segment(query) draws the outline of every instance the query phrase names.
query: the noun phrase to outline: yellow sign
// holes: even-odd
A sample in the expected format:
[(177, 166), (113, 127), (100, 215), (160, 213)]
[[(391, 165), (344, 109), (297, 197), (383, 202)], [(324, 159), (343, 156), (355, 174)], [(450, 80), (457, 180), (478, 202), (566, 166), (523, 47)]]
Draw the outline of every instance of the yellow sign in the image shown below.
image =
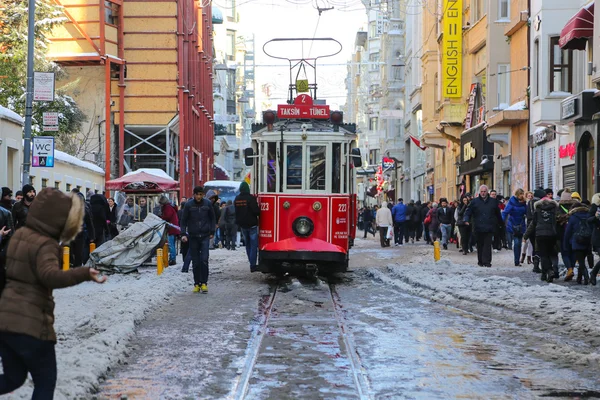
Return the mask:
[(296, 83), (296, 88), (298, 93), (302, 93), (309, 92), (309, 85), (308, 80), (297, 80)]
[(451, 98), (462, 98), (462, 14), (463, 4), (462, 0), (444, 0), (443, 27), (443, 35), (442, 74), (443, 78), (442, 85), (442, 97)]
[(468, 142), (463, 145), (463, 161), (468, 161), (473, 159), (476, 158), (477, 153), (475, 148), (472, 146), (472, 142)]

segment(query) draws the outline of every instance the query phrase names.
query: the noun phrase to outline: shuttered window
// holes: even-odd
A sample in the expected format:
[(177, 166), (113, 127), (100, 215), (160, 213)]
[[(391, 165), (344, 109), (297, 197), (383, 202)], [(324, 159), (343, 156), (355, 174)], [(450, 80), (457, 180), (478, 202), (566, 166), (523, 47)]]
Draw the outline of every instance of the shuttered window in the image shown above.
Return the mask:
[(571, 192), (575, 191), (576, 179), (575, 174), (576, 168), (575, 164), (563, 167), (563, 183), (562, 187), (564, 188), (568, 188), (572, 191)]
[(533, 148), (533, 161), (534, 165), (533, 184), (533, 188), (550, 188), (554, 190), (555, 184), (556, 153), (556, 150), (552, 144), (543, 144)]

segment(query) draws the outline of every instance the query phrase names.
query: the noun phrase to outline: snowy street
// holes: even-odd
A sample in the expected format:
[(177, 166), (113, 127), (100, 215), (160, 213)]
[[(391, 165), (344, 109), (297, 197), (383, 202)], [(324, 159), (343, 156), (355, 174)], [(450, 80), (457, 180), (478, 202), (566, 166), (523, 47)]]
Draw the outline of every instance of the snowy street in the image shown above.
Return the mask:
[[(595, 318), (600, 288), (559, 281), (555, 284), (542, 283), (529, 266), (514, 267), (510, 250), (495, 254), (492, 269), (475, 267), (476, 254), (461, 255), (453, 244), (442, 252), (442, 261), (433, 263), (433, 246), (418, 244), (381, 249), (377, 239), (359, 237), (351, 255), (351, 272), (326, 279), (288, 278), (278, 281), (273, 277), (249, 272), (244, 250), (211, 250), (209, 294), (192, 293), (191, 274), (180, 273), (180, 265), (169, 267), (161, 277), (149, 269), (131, 276), (111, 276), (104, 286), (88, 284), (56, 291), (59, 377), (56, 399), (118, 399), (223, 399), (293, 399), (492, 398), (567, 398), (600, 396), (598, 376), (600, 329)], [(31, 383), (8, 397), (13, 399), (30, 398)]]

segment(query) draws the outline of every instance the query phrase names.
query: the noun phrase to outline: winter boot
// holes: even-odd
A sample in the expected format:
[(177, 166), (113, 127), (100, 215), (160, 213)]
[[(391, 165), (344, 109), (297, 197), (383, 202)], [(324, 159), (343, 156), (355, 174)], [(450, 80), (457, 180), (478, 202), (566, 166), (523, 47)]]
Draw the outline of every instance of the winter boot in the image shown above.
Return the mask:
[(581, 284), (582, 282), (582, 270), (580, 266), (578, 269), (577, 279), (576, 280), (577, 284)]
[(521, 253), (520, 264), (523, 264), (525, 259), (525, 253), (523, 253), (522, 255)]
[[(533, 264), (534, 266), (532, 272), (537, 273), (541, 273), (542, 271), (540, 268), (540, 257), (536, 255), (534, 256), (533, 257)], [(544, 280), (543, 278), (542, 280)]]
[[(566, 275), (564, 279), (565, 282), (571, 281), (572, 280), (574, 276), (574, 272), (573, 268), (568, 268)], [(580, 282), (580, 276), (578, 273), (578, 279)], [(580, 283), (579, 281), (578, 283)]]
[(598, 262), (591, 271), (589, 281), (591, 284), (595, 286), (596, 285), (597, 275), (600, 270), (600, 262)]
[(531, 256), (527, 256), (527, 264), (531, 264), (533, 263), (532, 258)]

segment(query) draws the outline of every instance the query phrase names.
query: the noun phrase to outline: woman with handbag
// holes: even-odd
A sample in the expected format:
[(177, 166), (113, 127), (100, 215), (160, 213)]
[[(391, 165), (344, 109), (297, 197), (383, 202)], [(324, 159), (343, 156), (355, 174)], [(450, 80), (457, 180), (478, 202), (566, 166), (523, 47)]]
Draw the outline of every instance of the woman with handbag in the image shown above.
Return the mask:
[(525, 200), (525, 190), (518, 188), (508, 202), (508, 204), (502, 212), (502, 218), (506, 225), (506, 230), (512, 234), (513, 241), (512, 248), (514, 255), (514, 261), (516, 267), (521, 265), (520, 259), (523, 233), (524, 235), (526, 228), (526, 221), (527, 206)]
[(437, 211), (438, 207), (438, 203), (434, 202), (433, 201), (432, 206), (425, 219), (425, 224), (428, 228), (430, 239), (432, 246), (438, 237), (438, 232), (440, 224), (438, 219), (438, 215)]
[(381, 247), (390, 247), (390, 241), (387, 237), (389, 227), (393, 228), (393, 221), (392, 214), (390, 210), (387, 206), (387, 202), (383, 202), (381, 208), (377, 210), (376, 217), (376, 224), (379, 230), (380, 236), (380, 241)]

